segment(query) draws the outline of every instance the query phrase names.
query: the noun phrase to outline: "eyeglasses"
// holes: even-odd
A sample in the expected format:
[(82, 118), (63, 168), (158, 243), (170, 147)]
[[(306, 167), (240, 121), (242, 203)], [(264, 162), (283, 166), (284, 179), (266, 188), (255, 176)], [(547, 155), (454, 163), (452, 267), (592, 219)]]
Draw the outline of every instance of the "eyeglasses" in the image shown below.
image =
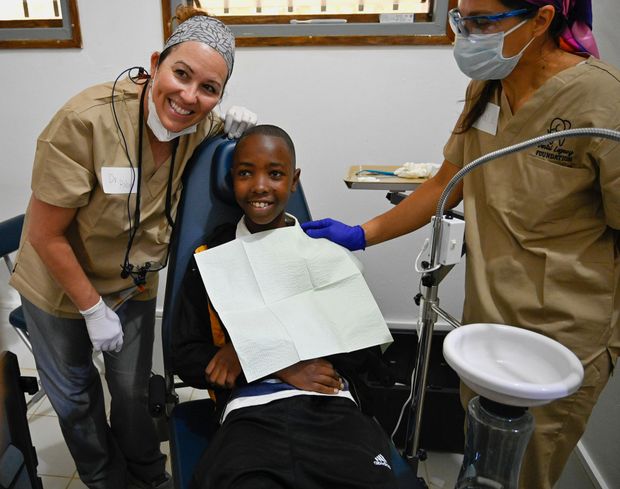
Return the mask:
[(450, 26), (455, 34), (459, 34), (466, 37), (472, 34), (480, 34), (486, 32), (495, 25), (494, 23), (504, 19), (525, 14), (533, 11), (534, 9), (527, 8), (519, 9), (501, 13), (494, 14), (469, 16), (463, 17), (457, 8), (450, 10), (448, 14)]

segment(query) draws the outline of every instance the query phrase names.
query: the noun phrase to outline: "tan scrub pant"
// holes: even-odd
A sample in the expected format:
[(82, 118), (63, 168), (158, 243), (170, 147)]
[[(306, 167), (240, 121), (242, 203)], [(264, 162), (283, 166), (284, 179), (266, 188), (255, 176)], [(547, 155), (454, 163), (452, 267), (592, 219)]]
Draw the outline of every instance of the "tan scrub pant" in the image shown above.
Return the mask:
[[(529, 409), (535, 420), (535, 429), (525, 454), (520, 474), (519, 489), (551, 489), (560, 477), (568, 458), (584, 432), (590, 414), (611, 373), (612, 366), (609, 354), (605, 352), (593, 360), (585, 369), (584, 381), (581, 388), (573, 395), (542, 406)], [(464, 407), (476, 394), (461, 382), (461, 401)]]

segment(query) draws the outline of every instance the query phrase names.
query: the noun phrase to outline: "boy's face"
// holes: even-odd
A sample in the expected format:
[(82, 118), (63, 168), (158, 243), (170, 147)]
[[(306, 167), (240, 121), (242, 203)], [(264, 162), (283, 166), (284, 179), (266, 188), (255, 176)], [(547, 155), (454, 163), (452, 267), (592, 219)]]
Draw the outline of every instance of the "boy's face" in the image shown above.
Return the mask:
[(253, 134), (238, 142), (233, 158), (232, 176), (235, 198), (245, 215), (245, 222), (249, 231), (253, 233), (285, 226), (284, 212), (291, 192), (295, 192), (299, 178), (300, 170), (294, 169), (290, 152), (286, 143), (282, 138), (260, 134)]

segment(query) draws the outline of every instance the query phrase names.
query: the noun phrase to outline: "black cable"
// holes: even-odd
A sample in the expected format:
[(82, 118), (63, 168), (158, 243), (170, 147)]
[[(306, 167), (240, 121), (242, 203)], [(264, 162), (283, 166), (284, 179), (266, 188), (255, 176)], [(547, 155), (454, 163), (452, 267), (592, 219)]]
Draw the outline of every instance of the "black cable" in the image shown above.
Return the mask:
[[(121, 140), (122, 146), (131, 169), (131, 183), (126, 205), (127, 209), (127, 217), (130, 224), (130, 228), (133, 228), (132, 224), (132, 217), (130, 205), (131, 190), (134, 186), (136, 182), (136, 178), (135, 167), (131, 155), (130, 155), (126, 138), (120, 124), (115, 107), (115, 93), (116, 85), (121, 77), (126, 73), (131, 81), (137, 84), (144, 84), (148, 83), (149, 75), (147, 71), (142, 67), (138, 66), (133, 66), (122, 71), (116, 78), (112, 87), (112, 97), (111, 106), (114, 122)], [(132, 229), (130, 229), (130, 235), (123, 265), (122, 266), (121, 277), (126, 279), (129, 275), (128, 265), (128, 259), (129, 249), (133, 240)], [(140, 105), (143, 108), (143, 97), (147, 90), (143, 89)], [(138, 154), (138, 167), (141, 161), (141, 154)], [(136, 75), (131, 75), (134, 70), (138, 70)], [(144, 80), (142, 83), (138, 80)]]
[[(144, 102), (147, 90), (145, 86), (140, 97), (139, 110), (138, 158), (136, 166), (138, 170), (137, 181), (134, 164), (129, 153), (127, 141), (121, 126), (115, 109), (114, 94), (117, 82), (123, 74), (129, 72), (128, 76), (132, 82), (142, 85), (147, 84), (150, 77), (144, 68), (135, 66), (127, 69), (120, 73), (112, 85), (112, 109), (115, 125), (122, 141), (122, 146), (132, 171), (132, 179), (127, 201), (127, 214), (130, 225), (129, 235), (123, 264), (121, 266), (121, 279), (131, 276), (137, 286), (145, 284), (147, 272), (156, 272), (163, 269), (167, 264), (169, 256), (169, 247), (167, 247), (164, 263), (156, 268), (151, 268), (152, 264), (148, 262), (141, 266), (136, 266), (130, 263), (129, 258), (134, 239), (139, 228), (141, 219), (140, 212), (142, 173), (144, 126)], [(179, 140), (174, 139), (165, 198), (165, 213), (168, 225), (174, 230), (174, 221), (172, 215), (172, 187), (177, 148)], [(130, 203), (131, 191), (136, 183), (136, 196), (133, 216), (132, 220)], [(132, 75), (132, 70), (138, 70), (137, 75)]]
[[(135, 279), (132, 274), (134, 266), (130, 264), (129, 257), (132, 246), (140, 224), (140, 208), (141, 194), (142, 172), (143, 148), (143, 142), (144, 100), (147, 89), (145, 86), (140, 97), (139, 110), (138, 153), (138, 173), (134, 211), (133, 225), (129, 210), (131, 191), (129, 192), (127, 202), (129, 222), (130, 226), (128, 242), (125, 253), (124, 262), (122, 266), (121, 277), (126, 279), (129, 274)], [(132, 183), (130, 188), (133, 189), (135, 179), (132, 175)], [(140, 286), (144, 281), (140, 280), (141, 283), (135, 283)]]
[[(118, 119), (115, 108), (115, 91), (116, 85), (121, 77), (126, 73), (129, 73), (129, 77), (131, 81), (137, 84), (146, 84), (150, 76), (146, 70), (143, 67), (135, 66), (123, 70), (117, 77), (113, 83), (112, 90), (112, 100), (111, 107), (116, 128), (122, 140), (122, 145), (127, 158), (133, 173), (134, 167), (132, 159), (129, 154), (127, 142)], [(134, 70), (138, 70), (138, 74), (133, 76), (130, 73)], [(142, 83), (138, 80), (144, 79)]]
[[(176, 154), (179, 140), (178, 138), (174, 140), (170, 167), (166, 192), (165, 211), (166, 216), (169, 226), (174, 230), (174, 221), (172, 217), (171, 209), (172, 193), (172, 182), (173, 178), (174, 166), (176, 158)], [(167, 256), (166, 261), (167, 263)]]

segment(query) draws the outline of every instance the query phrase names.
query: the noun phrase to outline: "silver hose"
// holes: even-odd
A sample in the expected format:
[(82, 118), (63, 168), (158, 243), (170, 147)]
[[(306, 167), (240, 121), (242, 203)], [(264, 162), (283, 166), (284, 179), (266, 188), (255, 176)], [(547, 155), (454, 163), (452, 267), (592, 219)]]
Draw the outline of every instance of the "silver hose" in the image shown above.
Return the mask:
[(439, 199), (436, 211), (433, 229), (433, 236), (431, 250), (431, 263), (429, 269), (436, 265), (436, 257), (440, 235), (441, 221), (447, 199), (458, 182), (467, 174), (479, 166), (497, 158), (523, 150), (540, 144), (549, 141), (560, 139), (586, 136), (593, 137), (600, 137), (620, 142), (620, 132), (614, 130), (597, 128), (578, 128), (555, 132), (537, 137), (484, 155), (463, 167), (453, 176), (443, 191)]

